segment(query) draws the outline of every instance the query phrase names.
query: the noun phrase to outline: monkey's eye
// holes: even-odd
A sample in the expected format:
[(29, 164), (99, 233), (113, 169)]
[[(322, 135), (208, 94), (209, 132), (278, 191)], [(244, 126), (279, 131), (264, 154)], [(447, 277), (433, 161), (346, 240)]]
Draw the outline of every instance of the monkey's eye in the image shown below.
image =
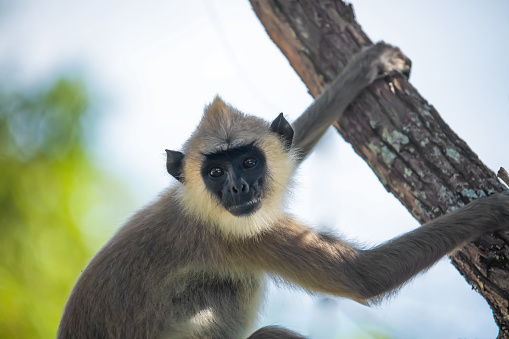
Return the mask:
[(250, 158), (246, 158), (243, 162), (243, 166), (246, 168), (251, 168), (255, 166), (256, 166), (257, 162), (258, 162), (256, 158), (252, 157), (248, 157)]
[(224, 172), (222, 168), (218, 167), (214, 167), (209, 171), (209, 175), (212, 177), (216, 177), (214, 178), (221, 177), (224, 173)]

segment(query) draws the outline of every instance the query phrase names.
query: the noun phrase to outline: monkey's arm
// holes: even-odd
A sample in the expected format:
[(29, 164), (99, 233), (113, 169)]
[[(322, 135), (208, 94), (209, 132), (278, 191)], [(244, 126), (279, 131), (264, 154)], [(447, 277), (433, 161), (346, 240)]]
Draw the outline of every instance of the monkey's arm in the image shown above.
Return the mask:
[(368, 250), (358, 249), (342, 241), (329, 236), (319, 235), (289, 220), (276, 227), (272, 232), (261, 238), (259, 244), (262, 254), (253, 258), (263, 269), (276, 274), (309, 290), (348, 297), (360, 301), (367, 300), (382, 296), (394, 290), (420, 272), (430, 267), (442, 257), (461, 245), (476, 238), (482, 234), (502, 229), (509, 229), (509, 194), (506, 192), (477, 200), (463, 208), (436, 219), (415, 230)]
[(299, 160), (303, 160), (311, 151), (330, 125), (339, 118), (346, 108), (363, 89), (377, 79), (390, 74), (401, 73), (409, 77), (410, 67), (410, 61), (399, 49), (383, 43), (379, 43), (363, 50), (354, 56), (338, 76), (320, 95), (292, 125), (295, 131), (294, 145), (300, 153)]

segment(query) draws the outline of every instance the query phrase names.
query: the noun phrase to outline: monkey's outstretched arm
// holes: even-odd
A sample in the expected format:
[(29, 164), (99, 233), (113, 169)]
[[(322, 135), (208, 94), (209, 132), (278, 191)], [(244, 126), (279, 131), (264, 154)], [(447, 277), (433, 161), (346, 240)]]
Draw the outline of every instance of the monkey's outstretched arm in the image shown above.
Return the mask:
[(410, 61), (398, 48), (382, 43), (377, 44), (364, 49), (355, 56), (338, 76), (291, 126), (295, 129), (294, 145), (298, 150), (300, 155), (299, 160), (303, 160), (310, 152), (332, 123), (338, 119), (346, 108), (363, 89), (374, 81), (389, 74), (401, 73), (408, 77), (410, 70)]
[(460, 209), (432, 221), (415, 230), (368, 250), (361, 250), (330, 236), (319, 235), (289, 220), (285, 221), (271, 232), (259, 239), (257, 252), (262, 254), (251, 259), (266, 270), (272, 272), (309, 290), (348, 297), (358, 301), (367, 300), (382, 296), (394, 290), (420, 272), (430, 267), (442, 257), (461, 245), (473, 240), (482, 234), (502, 229), (509, 229), (509, 194), (506, 192), (479, 199)]

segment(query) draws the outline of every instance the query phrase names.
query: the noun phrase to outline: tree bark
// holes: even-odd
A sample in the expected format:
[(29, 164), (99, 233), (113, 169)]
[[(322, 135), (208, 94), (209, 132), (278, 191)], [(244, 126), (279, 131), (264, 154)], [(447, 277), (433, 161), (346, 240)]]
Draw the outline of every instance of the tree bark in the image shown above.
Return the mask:
[[(443, 120), (433, 106), (427, 103), (410, 83), (400, 76), (390, 81), (377, 81), (363, 91), (334, 125), (340, 134), (369, 165), (387, 190), (393, 194), (421, 224), (457, 208), (477, 198), (505, 190), (505, 186), (498, 180), (496, 174), (485, 166), (463, 140), (459, 138)], [(339, 0), (304, 1), (250, 0), (254, 10), (271, 38), (284, 54), (308, 88), (311, 95), (316, 98), (338, 74), (351, 57), (363, 47), (373, 44), (356, 21), (352, 7)], [(471, 285), (486, 299), (493, 311), (495, 320), (500, 330), (498, 338), (509, 338), (509, 236), (498, 233), (484, 236), (449, 255), (452, 263)]]

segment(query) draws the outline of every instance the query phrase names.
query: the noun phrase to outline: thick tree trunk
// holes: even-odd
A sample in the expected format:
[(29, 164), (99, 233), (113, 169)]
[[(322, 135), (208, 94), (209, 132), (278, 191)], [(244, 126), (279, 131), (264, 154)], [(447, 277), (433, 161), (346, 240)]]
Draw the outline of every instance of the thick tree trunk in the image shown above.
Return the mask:
[[(394, 194), (417, 220), (422, 223), (460, 207), (472, 200), (505, 189), (494, 173), (483, 164), (465, 142), (459, 138), (441, 118), (436, 110), (403, 78), (397, 78), (390, 82), (377, 81), (361, 94), (349, 107), (344, 115), (334, 126), (374, 171), (386, 189)], [(355, 20), (352, 7), (338, 0), (302, 1), (250, 0), (255, 11), (271, 38), (286, 56), (306, 85), (313, 97), (317, 97), (328, 83), (332, 81), (348, 61), (361, 47), (373, 44)], [(453, 264), (473, 287), (487, 300), (493, 311), (496, 322), (500, 329), (499, 338), (509, 338), (509, 236), (502, 234), (485, 236), (450, 255)]]

